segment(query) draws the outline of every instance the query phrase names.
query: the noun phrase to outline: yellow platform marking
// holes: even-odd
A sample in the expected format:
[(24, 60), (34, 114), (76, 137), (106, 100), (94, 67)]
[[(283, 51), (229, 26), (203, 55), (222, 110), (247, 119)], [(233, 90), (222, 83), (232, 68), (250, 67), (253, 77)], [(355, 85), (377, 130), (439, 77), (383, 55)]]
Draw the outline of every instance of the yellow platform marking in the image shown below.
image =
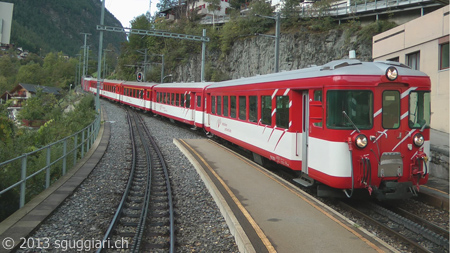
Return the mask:
[(450, 194), (439, 189), (434, 188), (426, 185), (421, 185), (421, 187), (424, 187), (429, 189), (432, 190), (439, 192), (446, 195), (448, 195)]
[(208, 141), (214, 144), (228, 152), (232, 154), (239, 159), (250, 166), (254, 168), (258, 171), (274, 181), (288, 190), (292, 193), (299, 197), (306, 202), (315, 208), (334, 221), (352, 233), (378, 252), (384, 252), (384, 251), (368, 240), (359, 233), (336, 218), (319, 206), (301, 194), (289, 187), (288, 187), (270, 174), (263, 170), (259, 167), (256, 166), (252, 163), (248, 162), (248, 160), (241, 157), (228, 149), (225, 148), (212, 141)]
[(188, 144), (183, 140), (179, 140), (182, 142), (194, 153), (198, 156), (207, 167), (211, 173), (215, 176), (231, 197), (240, 210), (244, 215), (247, 219), (265, 246), (270, 253), (274, 253), (277, 252), (272, 245), (270, 241), (266, 236), (262, 230), (255, 221), (249, 213), (234, 194), (231, 190), (222, 179), (198, 153)]

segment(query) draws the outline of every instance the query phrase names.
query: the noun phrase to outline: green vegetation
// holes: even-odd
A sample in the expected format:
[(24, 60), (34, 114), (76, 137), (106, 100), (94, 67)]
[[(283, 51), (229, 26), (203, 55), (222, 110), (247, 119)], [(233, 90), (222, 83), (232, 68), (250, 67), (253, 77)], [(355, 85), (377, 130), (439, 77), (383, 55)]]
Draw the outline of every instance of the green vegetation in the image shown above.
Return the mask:
[[(40, 127), (37, 131), (18, 127), (8, 118), (6, 110), (6, 105), (0, 105), (0, 163), (14, 158), (21, 154), (34, 151), (49, 144), (78, 132), (89, 124), (95, 119), (96, 113), (94, 109), (94, 96), (90, 94), (83, 94), (79, 95), (72, 91), (59, 101), (52, 95), (38, 92), (36, 96), (28, 100), (26, 104), (19, 114), (19, 118), (24, 119), (34, 119), (38, 118), (47, 120), (46, 124)], [(19, 207), (19, 187), (17, 187), (0, 196), (0, 221), (5, 218), (13, 212)], [(0, 167), (0, 189), (4, 189), (21, 179), (20, 178), (21, 161), (19, 161)], [(27, 174), (29, 175), (46, 166), (47, 156), (45, 150), (28, 157), (27, 162)], [(45, 187), (45, 173), (42, 173), (27, 182), (26, 200), (28, 200), (42, 191)], [(50, 176), (52, 182), (56, 181), (62, 174), (62, 161), (51, 167)], [(63, 144), (52, 147), (52, 161), (63, 153)], [(74, 143), (74, 138), (68, 139), (68, 147), (73, 147)], [(74, 163), (73, 158), (71, 155), (67, 162), (68, 166)], [(75, 105), (73, 109), (63, 113), (65, 109), (73, 107)], [(44, 106), (37, 106), (40, 102)], [(81, 140), (81, 137), (79, 137), (78, 144)]]
[[(46, 55), (50, 52), (62, 52), (66, 55), (74, 57), (79, 52), (80, 48), (84, 43), (84, 37), (81, 33), (90, 33), (88, 42), (95, 51), (98, 47), (99, 37), (95, 24), (99, 24), (100, 20), (101, 5), (101, 1), (83, 0), (72, 1), (70, 0), (53, 0), (41, 1), (19, 0), (3, 0), (3, 2), (9, 2), (14, 4), (11, 40), (11, 43), (40, 56)], [(104, 37), (104, 41), (105, 45), (112, 44), (115, 50), (118, 51), (121, 43), (125, 41), (125, 35), (120, 33), (107, 33)], [(105, 24), (112, 26), (121, 27), (120, 22), (110, 13), (106, 10), (105, 15)]]
[(68, 89), (71, 83), (74, 83), (75, 79), (75, 73), (78, 60), (73, 58), (68, 59), (61, 53), (50, 53), (43, 59), (32, 54), (24, 60), (18, 60), (14, 52), (0, 57), (0, 94), (10, 90), (20, 83), (48, 86)]

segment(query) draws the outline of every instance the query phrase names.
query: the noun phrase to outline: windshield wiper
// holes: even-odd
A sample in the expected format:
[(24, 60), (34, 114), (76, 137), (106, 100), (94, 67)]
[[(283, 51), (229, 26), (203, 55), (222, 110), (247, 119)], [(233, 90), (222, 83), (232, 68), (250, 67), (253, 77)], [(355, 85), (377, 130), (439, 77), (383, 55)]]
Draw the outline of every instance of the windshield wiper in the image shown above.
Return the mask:
[(342, 111), (342, 112), (353, 126), (356, 130), (359, 134), (360, 132), (360, 130), (358, 128), (350, 118), (345, 111)]

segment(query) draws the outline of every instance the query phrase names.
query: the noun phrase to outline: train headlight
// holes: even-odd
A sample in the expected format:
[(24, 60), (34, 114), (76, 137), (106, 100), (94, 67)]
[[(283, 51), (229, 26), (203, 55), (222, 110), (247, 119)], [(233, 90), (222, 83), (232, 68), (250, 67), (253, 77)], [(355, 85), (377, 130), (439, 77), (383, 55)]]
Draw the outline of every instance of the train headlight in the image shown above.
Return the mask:
[(386, 77), (389, 79), (387, 80), (393, 81), (397, 79), (398, 75), (398, 70), (394, 67), (390, 66), (392, 67), (389, 67), (386, 71)]
[(424, 142), (424, 138), (422, 134), (418, 133), (414, 135), (413, 140), (414, 143), (417, 147), (421, 147), (422, 146)]
[(366, 147), (368, 143), (368, 140), (366, 136), (362, 134), (358, 135), (355, 139), (355, 144), (358, 148), (362, 149)]

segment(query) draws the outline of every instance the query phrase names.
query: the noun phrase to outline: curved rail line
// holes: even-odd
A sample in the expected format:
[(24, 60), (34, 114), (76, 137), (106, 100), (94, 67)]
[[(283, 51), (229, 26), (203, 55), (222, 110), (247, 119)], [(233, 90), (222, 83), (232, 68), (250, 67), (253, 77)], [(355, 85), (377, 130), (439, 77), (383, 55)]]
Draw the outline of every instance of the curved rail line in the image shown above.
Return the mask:
[[(147, 250), (155, 248), (167, 250), (174, 253), (175, 238), (174, 231), (174, 217), (171, 188), (166, 165), (163, 157), (156, 143), (153, 139), (141, 116), (134, 112), (127, 111), (127, 118), (130, 128), (130, 133), (132, 148), (132, 161), (130, 175), (120, 203), (107, 231), (102, 242), (106, 242), (115, 237), (120, 237), (129, 241), (128, 248), (131, 252), (137, 252), (144, 247)], [(105, 251), (104, 245), (96, 251), (99, 252)], [(147, 226), (145, 222), (150, 222)]]

